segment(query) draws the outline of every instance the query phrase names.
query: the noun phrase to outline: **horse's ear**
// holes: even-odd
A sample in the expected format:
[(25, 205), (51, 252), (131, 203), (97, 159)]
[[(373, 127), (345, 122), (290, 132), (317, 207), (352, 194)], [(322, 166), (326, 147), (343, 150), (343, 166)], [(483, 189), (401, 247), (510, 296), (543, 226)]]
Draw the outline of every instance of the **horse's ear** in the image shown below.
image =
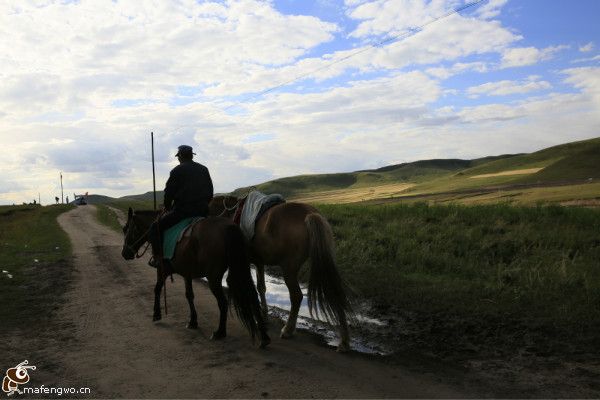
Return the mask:
[(128, 219), (132, 219), (131, 218), (133, 214), (133, 209), (130, 207), (129, 206), (128, 213)]

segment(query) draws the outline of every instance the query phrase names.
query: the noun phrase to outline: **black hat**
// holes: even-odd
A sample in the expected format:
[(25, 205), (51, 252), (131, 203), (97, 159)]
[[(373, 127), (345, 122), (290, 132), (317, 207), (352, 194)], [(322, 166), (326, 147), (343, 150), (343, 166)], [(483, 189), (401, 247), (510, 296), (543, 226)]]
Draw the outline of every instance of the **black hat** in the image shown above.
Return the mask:
[(191, 146), (185, 145), (182, 145), (178, 146), (178, 151), (176, 155), (174, 156), (187, 155), (195, 155), (195, 153), (193, 153), (193, 149)]

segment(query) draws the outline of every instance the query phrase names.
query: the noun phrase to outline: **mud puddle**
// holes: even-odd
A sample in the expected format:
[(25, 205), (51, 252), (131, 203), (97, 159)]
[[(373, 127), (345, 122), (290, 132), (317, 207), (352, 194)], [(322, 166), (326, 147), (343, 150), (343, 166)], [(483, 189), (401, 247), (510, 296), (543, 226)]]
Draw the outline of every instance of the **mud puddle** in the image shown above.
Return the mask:
[[(388, 355), (394, 352), (392, 345), (377, 339), (389, 337), (392, 328), (388, 323), (377, 318), (375, 313), (367, 303), (360, 303), (354, 321), (349, 323), (350, 333), (350, 348), (357, 352), (374, 355)], [(328, 346), (336, 347), (339, 343), (339, 336), (336, 328), (323, 319), (310, 315), (307, 303), (307, 287), (301, 284), (301, 289), (304, 295), (299, 312), (297, 322), (297, 329), (307, 331), (320, 336)], [(265, 273), (266, 297), (269, 308), (269, 315), (285, 322), (288, 318), (290, 306), (289, 293), (283, 279)], [(222, 286), (227, 287), (227, 271), (223, 278)], [(253, 267), (251, 271), (254, 282), (256, 282), (256, 271)], [(209, 282), (205, 278), (200, 278), (205, 285)]]
[[(377, 318), (369, 305), (364, 303), (359, 305), (355, 321), (350, 323), (351, 349), (361, 353), (379, 355), (387, 355), (393, 352), (392, 347), (382, 342), (373, 339), (373, 333), (390, 329), (388, 323)], [(322, 337), (328, 345), (336, 347), (339, 343), (339, 336), (336, 328), (323, 319), (310, 315), (307, 303), (307, 286), (300, 285), (304, 296), (299, 312), (297, 323), (297, 329), (309, 331)], [(288, 318), (290, 306), (289, 295), (287, 287), (282, 279), (265, 273), (266, 296), (269, 307), (269, 315), (280, 319), (284, 321)], [(256, 271), (252, 270), (253, 277), (256, 283)]]

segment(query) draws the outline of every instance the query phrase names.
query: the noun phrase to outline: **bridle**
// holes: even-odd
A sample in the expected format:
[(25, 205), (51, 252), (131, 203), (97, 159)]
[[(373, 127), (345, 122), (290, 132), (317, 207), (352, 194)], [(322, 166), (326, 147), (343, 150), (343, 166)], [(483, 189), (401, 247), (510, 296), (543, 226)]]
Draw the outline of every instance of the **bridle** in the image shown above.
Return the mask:
[[(150, 246), (150, 243), (147, 238), (149, 233), (153, 226), (150, 226), (147, 231), (144, 232), (134, 243), (130, 244), (125, 243), (125, 247), (135, 255), (135, 258), (140, 258), (144, 256)], [(140, 243), (144, 243), (141, 241), (148, 242), (141, 254), (139, 250), (141, 247), (136, 250), (135, 247)], [(137, 225), (130, 226), (128, 220), (128, 227), (127, 231), (132, 228), (136, 234), (137, 232)]]

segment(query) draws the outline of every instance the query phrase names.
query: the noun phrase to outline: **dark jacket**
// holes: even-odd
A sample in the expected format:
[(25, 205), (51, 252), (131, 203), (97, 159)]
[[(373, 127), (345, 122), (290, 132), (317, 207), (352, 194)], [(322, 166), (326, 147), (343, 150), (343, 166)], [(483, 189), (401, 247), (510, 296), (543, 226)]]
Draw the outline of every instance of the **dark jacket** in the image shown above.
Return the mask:
[(173, 210), (182, 215), (191, 216), (208, 216), (208, 205), (213, 196), (213, 184), (208, 170), (205, 166), (191, 160), (182, 163), (174, 168), (171, 172), (164, 191), (164, 202), (166, 210)]

